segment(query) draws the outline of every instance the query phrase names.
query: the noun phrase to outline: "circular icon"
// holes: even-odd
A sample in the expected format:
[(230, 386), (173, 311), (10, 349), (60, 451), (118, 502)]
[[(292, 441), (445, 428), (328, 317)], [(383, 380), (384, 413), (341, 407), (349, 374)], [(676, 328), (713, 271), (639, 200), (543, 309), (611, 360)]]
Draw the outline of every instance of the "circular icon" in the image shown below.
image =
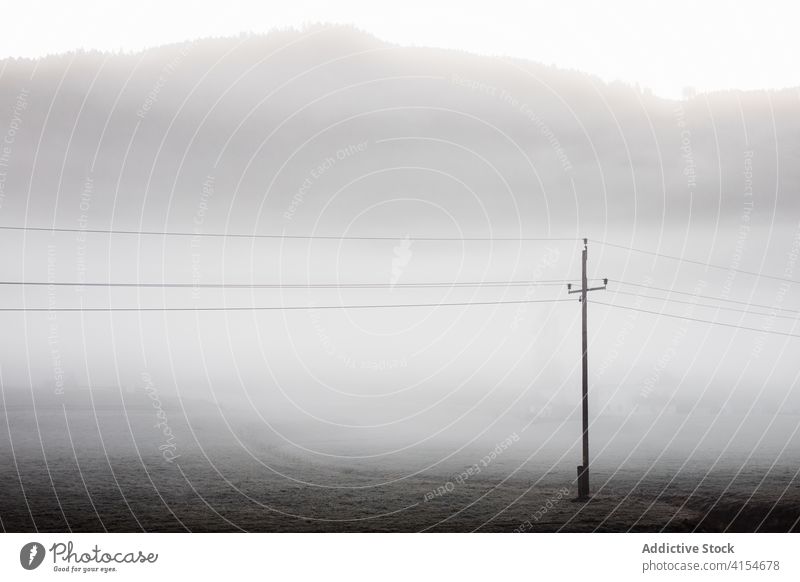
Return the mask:
[(30, 542), (23, 546), (20, 552), (20, 562), (23, 568), (30, 570), (36, 569), (43, 561), (45, 557), (45, 549), (43, 545), (37, 542)]

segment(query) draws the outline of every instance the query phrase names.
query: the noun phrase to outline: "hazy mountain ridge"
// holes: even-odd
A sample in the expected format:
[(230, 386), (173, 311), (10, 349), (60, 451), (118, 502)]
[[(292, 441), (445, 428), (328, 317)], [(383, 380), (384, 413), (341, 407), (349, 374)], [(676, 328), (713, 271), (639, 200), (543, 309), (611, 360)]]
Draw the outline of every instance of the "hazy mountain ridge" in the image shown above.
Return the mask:
[[(216, 177), (216, 204), (225, 209), (239, 186), (233, 219), (263, 230), (280, 229), (282, 214), (310, 169), (347, 144), (407, 135), (452, 140), (474, 149), (493, 164), (511, 188), (511, 197), (502, 193), (506, 185), (462, 151), (419, 142), (376, 145), (357, 163), (366, 172), (400, 160), (410, 165), (423, 161), (456, 175), (497, 207), (494, 218), (504, 229), (513, 227), (513, 200), (524, 216), (533, 217), (532, 231), (582, 222), (636, 220), (677, 222), (691, 211), (695, 220), (712, 220), (718, 211), (731, 218), (741, 212), (737, 194), (744, 150), (756, 149), (761, 199), (755, 213), (768, 213), (779, 203), (779, 218), (796, 209), (795, 197), (775, 197), (775, 188), (795, 188), (798, 176), (791, 169), (798, 158), (797, 90), (702, 95), (683, 103), (665, 101), (617, 83), (605, 84), (592, 76), (518, 60), (491, 58), (447, 50), (397, 47), (350, 29), (320, 27), (303, 32), (285, 31), (263, 36), (203, 40), (166, 46), (128, 55), (107, 55), (93, 52), (54, 56), (38, 60), (6, 60), (0, 83), (3, 110), (9, 110), (22, 87), (30, 92), (9, 170), (2, 213), (11, 222), (23, 219), (28, 182), (38, 208), (51, 207), (59, 190), (58, 218), (69, 223), (78, 213), (77, 200), (90, 173), (96, 194), (91, 211), (95, 224), (129, 224), (143, 210), (178, 226), (191, 224), (201, 183), (210, 173)], [(696, 194), (689, 203), (678, 116), (691, 131), (692, 160), (697, 166)], [(353, 197), (364, 202), (386, 199), (412, 187), (408, 181), (382, 180), (382, 192), (353, 190)], [(267, 188), (279, 171), (257, 225), (251, 221)], [(346, 183), (334, 172), (325, 177), (325, 191), (332, 192)], [(480, 228), (472, 209), (460, 219), (466, 227)], [(725, 171), (721, 200), (718, 164), (736, 167), (736, 173)], [(537, 221), (535, 208), (546, 201), (551, 214)], [(117, 214), (112, 217), (110, 203), (119, 185)], [(343, 211), (333, 211), (330, 228), (335, 230)], [(646, 200), (663, 201), (666, 208), (641, 203)], [(578, 206), (569, 191), (574, 183)], [(294, 218), (300, 229), (303, 215)]]

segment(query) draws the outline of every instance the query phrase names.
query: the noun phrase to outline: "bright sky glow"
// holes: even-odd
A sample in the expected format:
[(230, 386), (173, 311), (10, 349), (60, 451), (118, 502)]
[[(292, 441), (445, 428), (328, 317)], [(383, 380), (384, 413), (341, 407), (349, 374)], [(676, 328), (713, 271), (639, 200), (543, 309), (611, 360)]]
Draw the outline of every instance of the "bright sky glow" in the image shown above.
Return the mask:
[(723, 89), (761, 89), (800, 86), (800, 35), (796, 34), (800, 5), (787, 1), (746, 2), (717, 0), (694, 1), (608, 0), (593, 2), (571, 0), (527, 1), (494, 0), (490, 2), (415, 0), (384, 2), (360, 0), (303, 0), (279, 1), (228, 0), (224, 2), (144, 0), (31, 0), (6, 3), (2, 10), (3, 33), (0, 37), (0, 56), (38, 56), (67, 51), (78, 47), (127, 51), (200, 37), (230, 35), (322, 22), (352, 24), (383, 39), (400, 44), (432, 46), (519, 57), (596, 74), (607, 81), (618, 80), (637, 84), (665, 97), (680, 97), (685, 86), (704, 91)]

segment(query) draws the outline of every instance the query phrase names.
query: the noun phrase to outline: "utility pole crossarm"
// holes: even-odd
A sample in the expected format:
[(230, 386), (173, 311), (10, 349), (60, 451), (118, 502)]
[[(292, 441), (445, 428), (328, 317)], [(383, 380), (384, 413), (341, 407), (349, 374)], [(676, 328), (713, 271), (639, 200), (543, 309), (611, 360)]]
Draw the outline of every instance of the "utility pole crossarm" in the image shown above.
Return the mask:
[(587, 321), (588, 317), (587, 300), (588, 291), (603, 290), (607, 288), (608, 278), (603, 278), (603, 286), (589, 288), (587, 274), (588, 239), (584, 238), (584, 248), (582, 252), (582, 267), (581, 288), (573, 290), (571, 284), (567, 285), (568, 294), (580, 293), (579, 300), (582, 304), (582, 465), (577, 466), (578, 486), (578, 499), (586, 500), (590, 497), (589, 476), (588, 399), (588, 340)]
[[(604, 284), (601, 286), (594, 287), (586, 289), (586, 291), (605, 290), (607, 289), (608, 278), (603, 278)], [(568, 294), (583, 293), (583, 289), (579, 289), (571, 290), (572, 284), (568, 284)]]

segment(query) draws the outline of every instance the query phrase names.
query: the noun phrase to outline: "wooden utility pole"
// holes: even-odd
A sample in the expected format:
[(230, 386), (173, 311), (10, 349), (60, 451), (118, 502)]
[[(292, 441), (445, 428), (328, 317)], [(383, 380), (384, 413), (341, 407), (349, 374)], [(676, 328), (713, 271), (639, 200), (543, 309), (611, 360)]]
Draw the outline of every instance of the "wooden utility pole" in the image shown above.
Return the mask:
[(588, 499), (590, 495), (589, 478), (589, 441), (588, 430), (589, 426), (588, 415), (588, 343), (587, 320), (588, 307), (587, 294), (590, 291), (606, 289), (608, 279), (603, 279), (603, 286), (589, 288), (587, 274), (587, 259), (588, 239), (584, 238), (584, 247), (582, 253), (582, 266), (581, 289), (572, 290), (572, 285), (568, 284), (568, 293), (580, 293), (579, 301), (582, 302), (582, 465), (577, 466), (578, 499)]

